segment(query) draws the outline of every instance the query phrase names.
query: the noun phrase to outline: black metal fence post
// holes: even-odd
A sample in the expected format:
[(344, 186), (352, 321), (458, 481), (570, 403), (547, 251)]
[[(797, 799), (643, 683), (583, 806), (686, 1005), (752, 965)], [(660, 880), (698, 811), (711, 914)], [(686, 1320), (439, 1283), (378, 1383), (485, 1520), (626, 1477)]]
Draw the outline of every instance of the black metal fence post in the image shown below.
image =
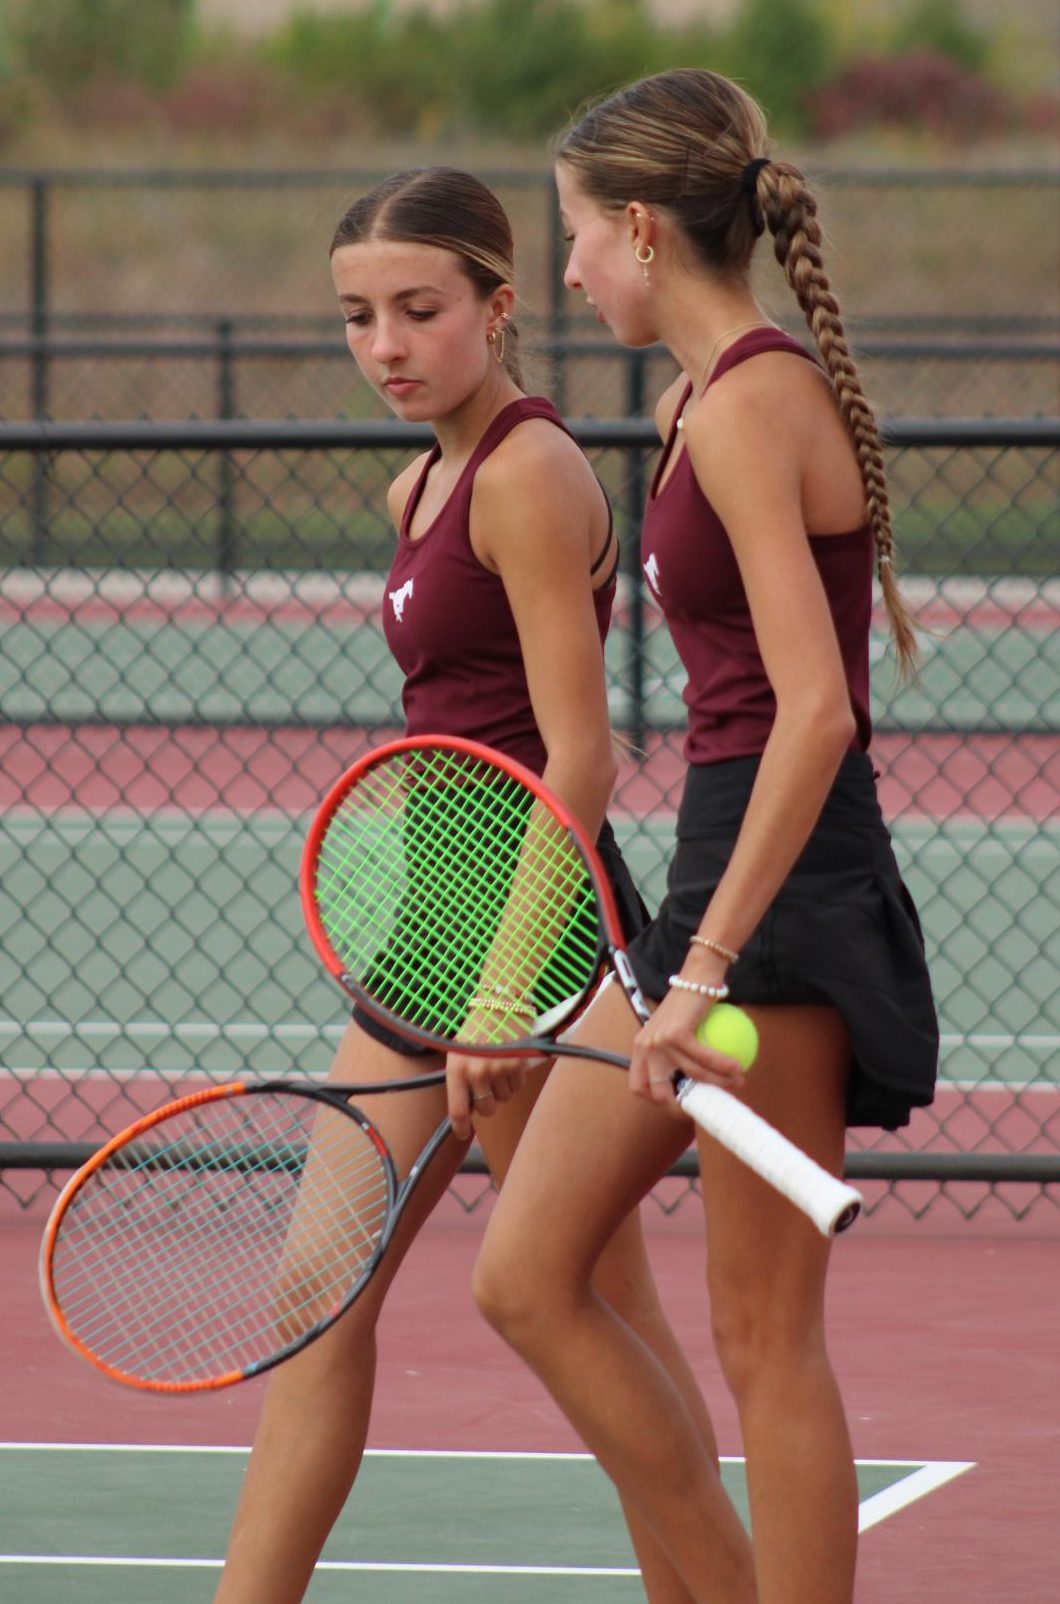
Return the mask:
[[(47, 341), (49, 318), (48, 231), (49, 184), (45, 177), (38, 175), (31, 182), (29, 193), (30, 204), (31, 260), (31, 332), (34, 342), (31, 370), (31, 412), (33, 417), (42, 421), (48, 417), (49, 355)], [(34, 565), (43, 566), (47, 556), (49, 456), (42, 454), (35, 459), (31, 503), (31, 552)]]
[[(218, 494), (217, 566), (222, 594), (227, 595), (231, 592), (237, 557), (237, 529), (235, 515), (235, 480), (233, 459), (229, 451), (223, 450), (218, 453)], [(235, 366), (233, 346), (233, 326), (231, 318), (220, 318), (216, 326), (218, 366), (217, 413), (219, 420), (232, 420), (235, 416)]]

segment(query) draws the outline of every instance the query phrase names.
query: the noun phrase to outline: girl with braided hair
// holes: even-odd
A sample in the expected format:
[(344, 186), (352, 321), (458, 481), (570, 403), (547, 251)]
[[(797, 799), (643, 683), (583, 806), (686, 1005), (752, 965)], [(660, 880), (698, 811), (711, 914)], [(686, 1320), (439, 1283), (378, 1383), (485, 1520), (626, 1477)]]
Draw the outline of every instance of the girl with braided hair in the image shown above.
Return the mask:
[[(825, 1344), (824, 1297), (829, 1245), (789, 1203), (710, 1139), (699, 1136), (713, 1339), (742, 1424), (752, 1520), (754, 1576), (727, 1566), (713, 1466), (675, 1389), (632, 1331), (592, 1291), (593, 1266), (617, 1223), (667, 1170), (691, 1136), (674, 1102), (671, 1071), (728, 1087), (826, 1167), (842, 1171), (845, 1125), (902, 1126), (933, 1094), (939, 1038), (917, 915), (898, 874), (869, 762), (869, 632), (875, 569), (903, 674), (914, 665), (914, 633), (898, 591), (881, 447), (823, 264), (815, 201), (799, 169), (770, 155), (763, 114), (741, 88), (714, 73), (688, 69), (647, 78), (591, 109), (558, 145), (557, 183), (570, 249), (566, 278), (628, 347), (663, 342), (684, 370), (656, 410), (664, 448), (648, 501), (642, 539), (643, 569), (687, 672), (687, 770), (665, 903), (628, 952), (653, 1018), (639, 1031), (619, 987), (605, 988), (571, 1034), (633, 1057), (628, 1089), (609, 1069), (561, 1059), (536, 1106), (488, 1228), (476, 1273), (476, 1298), (489, 1319), (540, 1375), (632, 1507), (650, 1524), (694, 1600), (708, 1604), (850, 1604), (854, 1586), (857, 1498), (851, 1443)], [(764, 316), (750, 285), (752, 251), (765, 230), (816, 340), (816, 358)], [(696, 1027), (725, 995), (748, 1010), (759, 1029), (759, 1057), (743, 1081), (734, 1062), (698, 1042)], [(453, 1075), (449, 1102), (462, 1115), (465, 1090)]]

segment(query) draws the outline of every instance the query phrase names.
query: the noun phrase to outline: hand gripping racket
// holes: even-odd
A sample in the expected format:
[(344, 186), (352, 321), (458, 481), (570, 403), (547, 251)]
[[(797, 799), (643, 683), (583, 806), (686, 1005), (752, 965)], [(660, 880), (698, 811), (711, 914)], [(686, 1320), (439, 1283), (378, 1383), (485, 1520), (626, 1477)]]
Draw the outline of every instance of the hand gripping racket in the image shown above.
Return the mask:
[[(302, 862), (302, 901), (310, 936), (326, 967), (371, 1015), (421, 1045), (474, 1053), (535, 1056), (557, 1052), (557, 1036), (585, 1005), (605, 968), (611, 968), (640, 1022), (650, 1017), (627, 957), (612, 889), (595, 848), (577, 819), (531, 772), (487, 747), (457, 738), (425, 737), (396, 740), (361, 759), (332, 787), (310, 830)], [(737, 1099), (718, 1087), (680, 1078), (675, 1083), (679, 1102), (694, 1121), (804, 1211), (826, 1237), (852, 1224), (863, 1200)], [(561, 1053), (627, 1066), (629, 1061), (592, 1046), (562, 1043)]]
[[(401, 1081), (353, 1086), (305, 1081), (233, 1082), (186, 1096), (133, 1123), (72, 1176), (55, 1204), (41, 1247), (40, 1274), (45, 1305), (61, 1338), (113, 1379), (150, 1390), (177, 1393), (221, 1387), (261, 1373), (296, 1353), (329, 1328), (364, 1290), (383, 1255), (414, 1187), (451, 1131), (444, 1119), (400, 1183), (383, 1137), (354, 1101), (357, 1097), (441, 1085), (443, 1071)], [(437, 1049), (533, 1056), (557, 1052), (556, 1034), (577, 1015), (610, 965), (640, 1020), (649, 1017), (625, 953), (610, 886), (592, 844), (573, 816), (522, 767), (467, 741), (422, 739), (397, 742), (365, 757), (332, 789), (313, 824), (303, 860), (302, 892), (310, 933), (327, 966), (370, 1013), (411, 1040)], [(862, 1200), (727, 1092), (682, 1079), (677, 1094), (690, 1116), (805, 1211), (826, 1236), (852, 1223)], [(618, 1054), (564, 1043), (562, 1053), (629, 1067)]]
[(42, 1242), (40, 1274), (43, 1298), (57, 1332), (74, 1350), (115, 1380), (151, 1391), (182, 1393), (217, 1388), (252, 1377), (296, 1353), (333, 1324), (364, 1289), (388, 1244), (413, 1186), (449, 1133), (448, 1121), (439, 1126), (400, 1185), (384, 1138), (352, 1100), (355, 1096), (444, 1085), (444, 1070), (400, 1081), (349, 1087), (300, 1081), (232, 1082), (183, 1097), (142, 1118), (109, 1142), (70, 1179), (55, 1204)]

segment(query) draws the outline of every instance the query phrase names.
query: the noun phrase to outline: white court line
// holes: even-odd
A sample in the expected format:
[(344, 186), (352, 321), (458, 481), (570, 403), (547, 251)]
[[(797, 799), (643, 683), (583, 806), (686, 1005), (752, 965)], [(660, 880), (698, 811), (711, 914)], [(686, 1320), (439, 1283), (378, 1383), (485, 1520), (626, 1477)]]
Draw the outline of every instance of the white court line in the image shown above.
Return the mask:
[[(858, 1532), (864, 1532), (976, 1467), (974, 1461), (937, 1461), (898, 1459), (857, 1459), (856, 1464), (867, 1469), (906, 1469), (908, 1474), (859, 1503)], [(405, 1571), (548, 1576), (637, 1576), (637, 1570), (619, 1569), (460, 1566), (448, 1565), (393, 1565), (364, 1562), (327, 1562), (318, 1568), (356, 1571)], [(249, 1454), (249, 1448), (232, 1445), (213, 1445), (14, 1442), (0, 1442), (0, 1451), (166, 1454)], [(582, 1452), (366, 1450), (367, 1459), (393, 1459), (544, 1462), (587, 1462), (593, 1457)], [(203, 1559), (185, 1560), (159, 1559), (7, 1556), (0, 1554), (0, 1564), (94, 1564), (219, 1567), (223, 1561)], [(722, 1465), (741, 1465), (744, 1461), (739, 1456), (720, 1456)]]
[(23, 1022), (0, 1019), (0, 1035), (25, 1035), (32, 1038), (57, 1039), (83, 1038), (87, 1040), (120, 1038), (227, 1039), (313, 1039), (322, 1035), (341, 1036), (346, 1026), (320, 1026), (310, 1023), (284, 1023), (270, 1024), (258, 1021), (237, 1021), (222, 1023), (211, 1021), (189, 1021), (170, 1023), (163, 1020), (135, 1020), (124, 1023), (110, 1020), (89, 1020), (78, 1022), (55, 1020), (32, 1020)]
[[(352, 1561), (317, 1561), (317, 1571), (351, 1573), (492, 1576), (540, 1578), (576, 1578), (635, 1579), (641, 1573), (635, 1568), (579, 1566), (540, 1566)], [(0, 1554), (0, 1565), (27, 1566), (80, 1566), (158, 1569), (220, 1569), (224, 1561), (219, 1558), (187, 1558), (61, 1555), (49, 1556)], [(0, 1451), (83, 1452), (185, 1454), (249, 1454), (249, 1448), (225, 1445), (214, 1446), (0, 1442)], [(379, 1459), (466, 1460), (544, 1462), (591, 1460), (591, 1455), (575, 1452), (379, 1450), (366, 1450), (366, 1457)]]
[[(167, 1036), (196, 1038), (292, 1036), (313, 1037), (322, 1032), (341, 1033), (341, 1026), (319, 1026), (310, 1022), (270, 1024), (255, 1020), (219, 1022), (206, 1020), (171, 1023), (161, 1019), (132, 1020), (125, 1022), (108, 1019), (91, 1019), (75, 1022), (51, 1019), (21, 1021), (0, 1018), (0, 1034), (63, 1038), (83, 1036), (88, 1039), (107, 1037)], [(1050, 1050), (1060, 1047), (1060, 1033), (1016, 1032), (943, 1032), (939, 1040), (944, 1048), (971, 1046), (997, 1049), (1016, 1047)]]
[[(233, 1040), (275, 1038), (311, 1039), (322, 1035), (341, 1035), (345, 1027), (338, 1025), (322, 1026), (309, 1022), (279, 1022), (272, 1024), (256, 1020), (219, 1022), (207, 1020), (168, 1022), (161, 1019), (142, 1019), (123, 1022), (110, 1019), (91, 1019), (73, 1022), (64, 1020), (42, 1019), (21, 1021), (0, 1018), (0, 1036), (25, 1035), (30, 1038), (59, 1039), (82, 1038), (89, 1040), (122, 1038), (229, 1039)], [(1060, 1033), (1051, 1032), (942, 1032), (940, 1046), (948, 1050), (965, 1047), (1001, 1050), (1016, 1048), (1047, 1052), (1060, 1049)]]
[[(34, 1441), (25, 1442), (8, 1441), (0, 1443), (0, 1451), (81, 1452), (160, 1454), (249, 1454), (251, 1448), (243, 1445), (141, 1444)], [(587, 1462), (594, 1456), (582, 1451), (508, 1451), (460, 1450), (365, 1449), (365, 1457), (381, 1459), (425, 1459), (546, 1462), (565, 1461)], [(904, 1461), (869, 1461), (865, 1463), (884, 1465), (923, 1464), (922, 1460)], [(722, 1463), (743, 1463), (738, 1457), (731, 1456)]]
[[(406, 1574), (525, 1577), (532, 1578), (638, 1578), (641, 1572), (634, 1568), (520, 1566), (471, 1564), (332, 1561), (318, 1560), (314, 1570), (325, 1572), (397, 1573)], [(0, 1554), (0, 1565), (27, 1566), (80, 1566), (162, 1569), (222, 1569), (223, 1559), (193, 1558), (144, 1558), (113, 1556), (105, 1557), (67, 1555), (45, 1556)]]
[[(864, 1532), (910, 1504), (943, 1486), (975, 1467), (975, 1462), (921, 1462), (918, 1468), (908, 1476), (864, 1500), (859, 1506), (858, 1531)], [(883, 1461), (857, 1461), (861, 1464), (885, 1465), (895, 1462)]]

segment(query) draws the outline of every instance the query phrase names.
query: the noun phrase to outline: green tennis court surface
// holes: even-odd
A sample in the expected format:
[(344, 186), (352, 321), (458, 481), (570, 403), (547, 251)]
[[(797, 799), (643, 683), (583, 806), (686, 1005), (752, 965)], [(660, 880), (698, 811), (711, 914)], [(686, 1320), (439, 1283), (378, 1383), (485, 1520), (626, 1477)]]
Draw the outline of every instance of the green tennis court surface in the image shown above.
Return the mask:
[[(644, 1599), (613, 1489), (590, 1457), (570, 1454), (422, 1453), (370, 1451), (354, 1494), (333, 1531), (307, 1597), (307, 1604), (338, 1604), (359, 1597), (380, 1604), (608, 1604)], [(0, 1444), (0, 1600), (21, 1604), (203, 1604), (212, 1596), (246, 1457), (244, 1449)], [(858, 1463), (861, 1531), (888, 1519), (972, 1467), (968, 1462), (870, 1461)], [(742, 1461), (726, 1460), (723, 1476), (742, 1513), (747, 1514)]]
[[(42, 718), (60, 722), (150, 720), (177, 724), (197, 721), (298, 722), (370, 727), (392, 723), (400, 700), (401, 676), (375, 620), (283, 619), (261, 614), (227, 619), (116, 618), (105, 614), (41, 619), (31, 614), (5, 621), (3, 656), (10, 669), (0, 700), (3, 720), (19, 724)], [(964, 623), (922, 636), (918, 681), (894, 697), (886, 670), (876, 675), (874, 719), (890, 710), (908, 730), (943, 719), (948, 728), (994, 727), (1053, 731), (1060, 720), (1060, 635), (1050, 619), (1049, 627), (974, 627)], [(650, 728), (684, 727), (683, 674), (669, 633), (653, 618), (639, 647), (620, 618), (610, 632), (606, 655), (612, 671), (611, 714), (619, 722), (629, 715), (623, 680), (635, 655), (643, 653), (643, 714)], [(886, 636), (877, 632), (872, 642), (874, 662), (883, 658)]]
[[(296, 877), (307, 819), (266, 812), (247, 817), (216, 809), (195, 816), (63, 810), (46, 817), (11, 813), (0, 836), (0, 902), (18, 935), (19, 971), (5, 984), (0, 1053), (9, 1073), (155, 1070), (165, 1074), (326, 1069), (345, 1013), (339, 989), (323, 975), (305, 937)], [(944, 1078), (963, 1082), (1048, 1083), (1060, 1075), (1054, 973), (1049, 954), (1060, 896), (1060, 825), (1031, 821), (900, 821), (893, 829), (900, 861), (923, 918), (942, 1021)], [(635, 877), (653, 906), (663, 895), (674, 820), (667, 814), (633, 820), (614, 815)], [(1020, 968), (1015, 985), (1008, 968), (991, 960), (1003, 942)]]

